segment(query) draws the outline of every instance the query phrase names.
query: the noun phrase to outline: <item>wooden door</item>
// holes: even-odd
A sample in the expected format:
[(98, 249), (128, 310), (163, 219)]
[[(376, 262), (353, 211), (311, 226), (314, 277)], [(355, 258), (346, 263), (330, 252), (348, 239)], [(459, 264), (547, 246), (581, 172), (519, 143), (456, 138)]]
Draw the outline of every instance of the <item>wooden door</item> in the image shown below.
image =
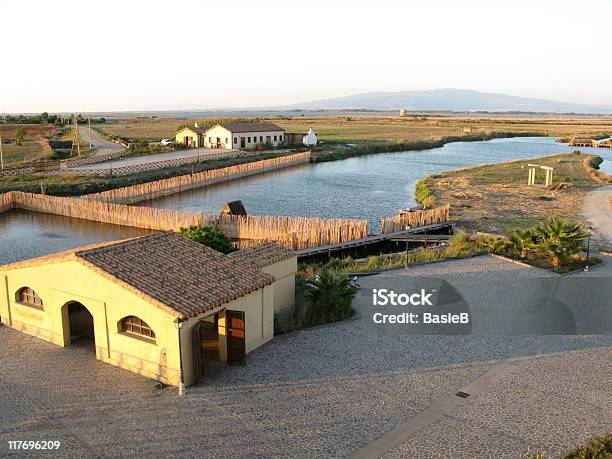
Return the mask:
[(213, 322), (201, 321), (201, 345), (205, 364), (206, 366), (206, 362), (215, 361), (219, 361), (219, 338), (217, 317), (215, 315), (215, 321)]
[(227, 332), (227, 358), (228, 364), (237, 365), (245, 365), (245, 313), (241, 311), (234, 311), (226, 310)]
[(194, 328), (192, 337), (193, 349), (193, 361), (194, 375), (196, 384), (201, 384), (204, 379), (204, 375), (207, 367), (210, 367), (211, 362), (219, 362), (219, 343), (218, 318), (215, 314), (215, 321), (211, 322), (200, 320)]

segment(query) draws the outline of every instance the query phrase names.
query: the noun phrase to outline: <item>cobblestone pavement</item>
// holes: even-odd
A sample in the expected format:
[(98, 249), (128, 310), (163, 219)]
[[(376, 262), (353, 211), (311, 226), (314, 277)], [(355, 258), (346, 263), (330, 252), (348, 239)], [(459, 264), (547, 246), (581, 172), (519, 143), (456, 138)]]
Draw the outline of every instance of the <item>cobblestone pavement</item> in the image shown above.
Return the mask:
[[(64, 457), (338, 457), (369, 443), (490, 370), (498, 361), (522, 355), (524, 347), (538, 339), (532, 335), (511, 337), (456, 335), (440, 336), (386, 335), (366, 326), (369, 298), (365, 291), (383, 278), (392, 285), (399, 277), (480, 273), (484, 280), (495, 271), (514, 273), (517, 277), (542, 276), (541, 271), (525, 269), (488, 257), (444, 263), (362, 279), (363, 290), (356, 302), (357, 318), (281, 336), (249, 355), (246, 367), (223, 367), (209, 377), (205, 386), (188, 388), (187, 397), (179, 398), (171, 387), (160, 396), (151, 395), (151, 383), (137, 375), (96, 361), (86, 349), (70, 348), (63, 349), (1, 326), (0, 336), (0, 456), (8, 455), (8, 440), (62, 440), (62, 450), (38, 456)], [(388, 453), (390, 457), (517, 457), (529, 447), (557, 453), (592, 434), (610, 430), (609, 389), (612, 336), (557, 336), (543, 353), (528, 359), (517, 369), (465, 403)]]

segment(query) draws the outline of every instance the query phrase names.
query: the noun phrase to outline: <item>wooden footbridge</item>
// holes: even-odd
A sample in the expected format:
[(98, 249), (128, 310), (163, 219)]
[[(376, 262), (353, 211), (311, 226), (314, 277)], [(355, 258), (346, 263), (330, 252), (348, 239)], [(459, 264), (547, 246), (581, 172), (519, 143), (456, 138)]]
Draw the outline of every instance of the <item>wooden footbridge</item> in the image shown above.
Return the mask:
[(364, 238), (345, 242), (301, 249), (296, 251), (298, 259), (310, 257), (318, 255), (326, 255), (331, 256), (333, 253), (355, 248), (366, 248), (371, 245), (389, 241), (390, 242), (441, 242), (450, 238), (450, 234), (428, 234), (426, 233), (435, 231), (437, 232), (445, 230), (450, 233), (453, 227), (453, 222), (449, 221), (427, 225), (419, 226), (396, 232), (385, 234), (370, 235)]

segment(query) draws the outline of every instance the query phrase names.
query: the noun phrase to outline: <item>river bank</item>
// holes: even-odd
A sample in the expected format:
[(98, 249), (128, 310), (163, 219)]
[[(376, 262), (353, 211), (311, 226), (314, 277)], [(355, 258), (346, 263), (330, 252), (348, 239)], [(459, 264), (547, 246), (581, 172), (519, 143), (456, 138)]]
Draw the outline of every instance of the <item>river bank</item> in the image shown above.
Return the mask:
[(386, 153), (410, 151), (419, 151), (440, 148), (447, 144), (455, 142), (470, 142), (485, 141), (504, 138), (527, 137), (546, 137), (540, 132), (485, 132), (474, 135), (454, 136), (446, 136), (437, 140), (418, 140), (406, 142), (364, 142), (356, 144), (344, 144), (337, 147), (331, 146), (325, 146), (312, 149), (316, 156), (316, 161), (321, 162), (336, 161), (369, 154)]
[[(420, 200), (429, 199), (431, 203), (450, 205), (453, 218), (461, 226), (469, 230), (496, 233), (505, 233), (513, 229), (530, 227), (538, 224), (550, 217), (572, 220), (587, 224), (587, 220), (582, 214), (581, 210), (586, 194), (600, 183), (600, 176), (594, 173), (592, 166), (601, 162), (595, 156), (575, 153), (566, 153), (551, 156), (464, 168), (431, 175), (420, 182), (417, 186), (417, 193)], [(549, 187), (539, 186), (527, 186), (527, 163), (533, 163), (554, 168), (553, 185)], [(537, 183), (543, 183), (543, 175), (541, 171)]]

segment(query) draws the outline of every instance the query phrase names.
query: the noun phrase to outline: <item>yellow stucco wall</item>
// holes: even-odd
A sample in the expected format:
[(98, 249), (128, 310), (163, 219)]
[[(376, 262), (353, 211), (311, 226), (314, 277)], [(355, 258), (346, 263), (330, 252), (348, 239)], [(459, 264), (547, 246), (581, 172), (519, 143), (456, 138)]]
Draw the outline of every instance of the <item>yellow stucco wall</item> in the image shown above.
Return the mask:
[[(214, 315), (217, 311), (221, 315), (218, 328), (219, 332), (220, 358), (224, 362), (227, 357), (225, 353), (225, 327), (224, 312), (228, 310), (245, 312), (245, 348), (247, 354), (273, 338), (274, 332), (274, 286), (265, 287), (212, 310), (207, 311), (196, 318), (192, 318), (185, 322), (181, 331), (181, 338), (183, 358), (184, 363), (193, 362), (193, 330), (199, 320), (207, 316)], [(185, 384), (189, 385), (194, 383), (194, 374), (192, 365), (183, 364)]]
[(297, 271), (297, 256), (262, 268), (261, 271), (273, 275), (276, 280), (273, 285), (274, 295), (274, 311), (277, 312), (287, 308), (293, 308), (295, 304), (295, 274)]
[[(178, 332), (174, 324), (175, 315), (156, 306), (75, 260), (65, 260), (34, 266), (0, 270), (0, 315), (2, 322), (16, 329), (61, 346), (70, 346), (69, 322), (67, 305), (75, 301), (80, 303), (93, 315), (96, 356), (103, 361), (168, 384), (179, 385), (179, 363)], [(198, 320), (219, 311), (232, 310), (245, 312), (245, 345), (247, 354), (273, 338), (274, 312), (278, 300), (275, 293), (277, 283), (282, 291), (279, 296), (284, 300), (291, 296), (288, 279), (294, 277), (284, 272), (294, 266), (290, 261), (281, 263), (272, 270), (284, 274), (283, 279), (185, 322), (181, 331), (181, 346), (184, 376), (186, 385), (193, 384), (192, 336), (194, 327)], [(119, 321), (129, 315), (137, 316), (148, 324), (156, 334), (155, 344), (119, 332)], [(26, 286), (34, 289), (43, 301), (43, 310), (20, 304), (16, 300), (17, 291)], [(221, 349), (225, 341), (224, 321), (219, 326)], [(226, 358), (223, 348), (221, 358)]]
[[(14, 328), (62, 346), (70, 346), (67, 304), (74, 301), (81, 303), (92, 314), (94, 321), (96, 357), (103, 361), (169, 384), (178, 385), (178, 336), (173, 323), (174, 317), (143, 299), (75, 261), (74, 260), (0, 272), (1, 286), (0, 312), (3, 322)], [(120, 333), (118, 325), (122, 318), (133, 315), (145, 321), (155, 332), (156, 342), (152, 343)], [(43, 311), (16, 302), (16, 294), (23, 286), (32, 287), (43, 300)]]
[(178, 144), (185, 144), (185, 137), (192, 137), (195, 147), (202, 147), (202, 136), (188, 128), (184, 128), (178, 132), (175, 137), (175, 142)]

